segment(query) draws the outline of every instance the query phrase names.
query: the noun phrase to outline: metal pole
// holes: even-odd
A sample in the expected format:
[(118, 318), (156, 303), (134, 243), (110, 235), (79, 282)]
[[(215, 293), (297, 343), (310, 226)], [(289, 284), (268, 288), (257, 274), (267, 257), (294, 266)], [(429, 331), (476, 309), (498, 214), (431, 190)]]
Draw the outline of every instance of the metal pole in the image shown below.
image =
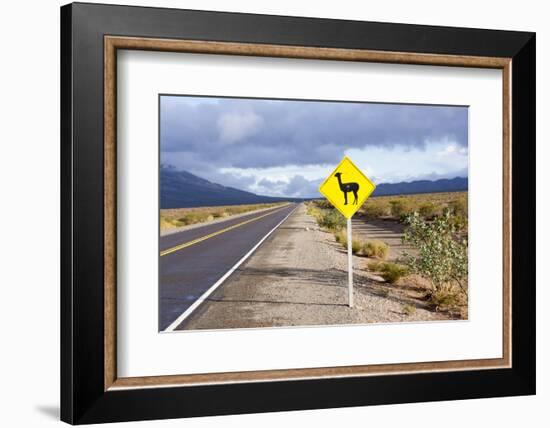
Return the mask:
[(352, 225), (351, 218), (347, 218), (347, 229), (348, 263), (348, 281), (349, 303), (349, 307), (352, 308), (353, 306), (353, 279), (352, 256)]

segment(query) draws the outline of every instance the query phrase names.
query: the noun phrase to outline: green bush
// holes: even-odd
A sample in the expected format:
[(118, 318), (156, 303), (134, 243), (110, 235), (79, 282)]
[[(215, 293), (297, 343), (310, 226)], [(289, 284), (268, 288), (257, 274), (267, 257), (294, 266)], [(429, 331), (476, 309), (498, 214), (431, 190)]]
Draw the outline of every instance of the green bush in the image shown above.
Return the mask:
[(369, 270), (380, 273), (380, 275), (386, 281), (392, 284), (396, 282), (401, 278), (407, 275), (409, 272), (408, 267), (394, 263), (388, 262), (371, 262), (368, 266)]
[(389, 252), (389, 246), (382, 241), (378, 240), (368, 240), (363, 243), (362, 252), (365, 256), (370, 257), (375, 257), (381, 259), (385, 259)]
[(399, 279), (408, 274), (408, 269), (404, 266), (393, 263), (385, 263), (381, 271), (381, 275), (387, 282), (392, 284), (397, 282)]
[(403, 241), (417, 250), (418, 255), (405, 254), (405, 259), (411, 271), (420, 274), (431, 282), (433, 291), (438, 292), (451, 283), (456, 284), (464, 291), (467, 283), (468, 271), (468, 240), (460, 236), (449, 209), (441, 216), (437, 217), (431, 222), (426, 222), (416, 212), (406, 218), (407, 227), (404, 234)]
[(352, 253), (355, 254), (359, 253), (360, 249), (361, 251), (362, 246), (360, 241), (353, 239), (352, 240)]
[(344, 216), (336, 210), (332, 209), (330, 210), (322, 210), (318, 216), (317, 221), (320, 227), (325, 228), (329, 230), (339, 230), (346, 226), (346, 220)]

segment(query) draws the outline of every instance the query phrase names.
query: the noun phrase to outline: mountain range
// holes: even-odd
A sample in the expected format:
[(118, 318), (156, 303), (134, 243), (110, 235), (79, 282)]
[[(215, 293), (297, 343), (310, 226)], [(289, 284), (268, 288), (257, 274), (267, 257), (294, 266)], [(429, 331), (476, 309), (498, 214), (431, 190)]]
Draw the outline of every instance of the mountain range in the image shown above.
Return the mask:
[(398, 195), (403, 194), (435, 193), (440, 192), (467, 191), (468, 189), (468, 178), (462, 177), (456, 177), (451, 179), (423, 180), (418, 180), (409, 182), (389, 183), (384, 183), (378, 184), (372, 196)]
[(227, 187), (204, 179), (185, 171), (180, 171), (170, 167), (161, 166), (160, 173), (160, 205), (162, 209), (169, 208), (175, 208), (209, 206), (236, 205), (245, 204), (268, 203), (286, 201), (300, 201), (303, 199), (283, 198), (272, 197), (259, 195), (231, 187)]
[[(284, 198), (264, 196), (211, 182), (186, 171), (181, 171), (162, 165), (160, 171), (160, 204), (162, 209), (171, 208), (249, 204), (289, 201), (299, 202), (306, 199), (300, 198)], [(382, 183), (377, 186), (373, 196), (460, 191), (468, 190), (468, 179), (463, 177), (456, 177), (451, 179), (423, 180), (395, 183)]]

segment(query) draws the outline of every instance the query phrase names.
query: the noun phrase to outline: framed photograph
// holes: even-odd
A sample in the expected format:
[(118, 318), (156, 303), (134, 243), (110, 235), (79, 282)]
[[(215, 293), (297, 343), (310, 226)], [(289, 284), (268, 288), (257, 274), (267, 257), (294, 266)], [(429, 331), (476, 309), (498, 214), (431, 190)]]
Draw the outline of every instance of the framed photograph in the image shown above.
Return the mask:
[(61, 420), (75, 424), (535, 394), (535, 37), (533, 33), (75, 3), (61, 8), (61, 153), (62, 159)]

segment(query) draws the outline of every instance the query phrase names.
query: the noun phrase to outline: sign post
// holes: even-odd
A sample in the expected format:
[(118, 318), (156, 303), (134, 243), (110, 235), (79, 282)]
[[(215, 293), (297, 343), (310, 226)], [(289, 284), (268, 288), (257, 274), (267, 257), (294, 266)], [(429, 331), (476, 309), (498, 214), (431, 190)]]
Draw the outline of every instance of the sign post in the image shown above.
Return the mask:
[(372, 193), (376, 186), (346, 155), (332, 173), (326, 179), (321, 185), (319, 189), (320, 193), (324, 195), (335, 208), (338, 209), (347, 220), (347, 240), (348, 262), (348, 304), (350, 308), (353, 307), (353, 268), (352, 263), (353, 259), (352, 254), (352, 223), (351, 218)]
[(353, 277), (352, 254), (352, 225), (351, 218), (347, 218), (347, 234), (348, 268), (348, 296), (349, 294), (348, 304), (350, 308), (353, 307)]

